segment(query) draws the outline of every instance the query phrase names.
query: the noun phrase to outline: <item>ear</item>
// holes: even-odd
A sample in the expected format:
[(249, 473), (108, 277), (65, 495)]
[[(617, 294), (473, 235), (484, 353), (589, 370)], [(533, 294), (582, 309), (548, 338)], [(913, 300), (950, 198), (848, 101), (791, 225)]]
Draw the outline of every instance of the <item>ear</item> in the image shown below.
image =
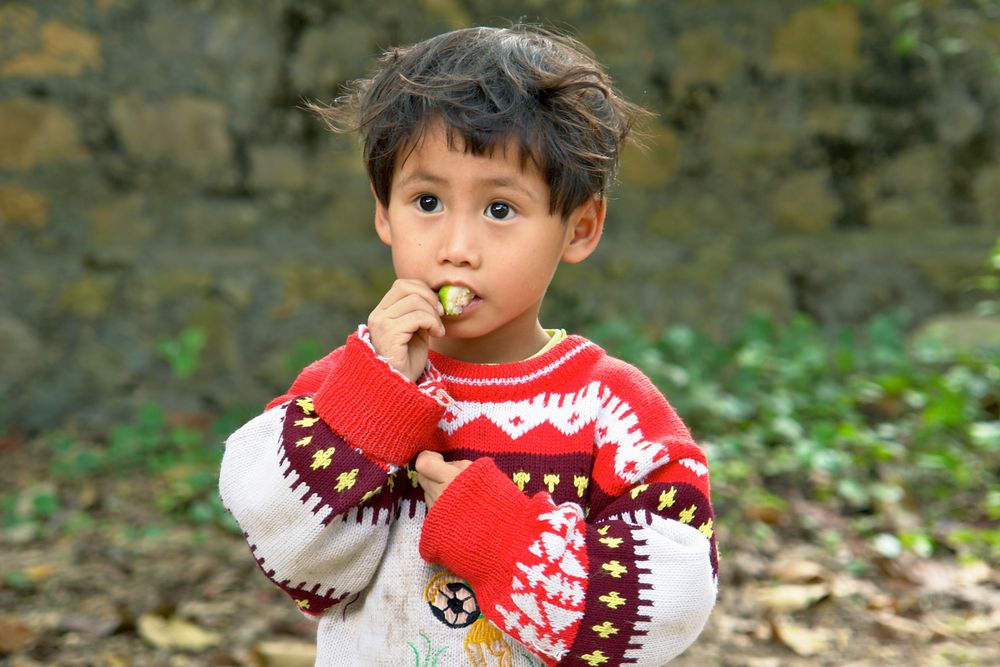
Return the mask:
[(600, 195), (596, 195), (573, 211), (567, 224), (571, 227), (567, 232), (567, 243), (561, 260), (567, 263), (579, 263), (591, 255), (598, 246), (602, 234), (606, 211), (606, 199)]
[(374, 223), (376, 231), (378, 236), (386, 245), (391, 246), (391, 228), (389, 223), (387, 207), (381, 202), (375, 193), (373, 185), (371, 189), (375, 206)]

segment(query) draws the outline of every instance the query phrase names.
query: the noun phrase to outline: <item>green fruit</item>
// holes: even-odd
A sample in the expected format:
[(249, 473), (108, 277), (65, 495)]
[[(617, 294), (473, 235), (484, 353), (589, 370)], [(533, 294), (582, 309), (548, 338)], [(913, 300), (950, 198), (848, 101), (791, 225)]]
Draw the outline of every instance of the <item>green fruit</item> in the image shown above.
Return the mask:
[(438, 291), (438, 296), (446, 315), (459, 315), (463, 310), (474, 298), (474, 294), (466, 287), (451, 285), (445, 285)]

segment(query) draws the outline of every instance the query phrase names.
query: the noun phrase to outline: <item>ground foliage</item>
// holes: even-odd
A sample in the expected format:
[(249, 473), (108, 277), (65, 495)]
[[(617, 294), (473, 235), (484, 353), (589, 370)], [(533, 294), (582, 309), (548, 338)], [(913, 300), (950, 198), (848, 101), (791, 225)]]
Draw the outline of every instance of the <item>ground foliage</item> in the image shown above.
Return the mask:
[[(782, 324), (754, 318), (723, 343), (679, 325), (655, 332), (618, 320), (593, 329), (589, 334), (609, 350), (641, 367), (663, 390), (709, 452), (721, 550), (721, 598), (704, 636), (677, 664), (764, 667), (780, 665), (987, 665), (1000, 663), (1000, 349), (962, 349), (937, 341), (910, 337), (905, 316), (887, 313), (860, 330), (826, 331), (804, 316)], [(223, 438), (256, 409), (248, 406), (191, 413), (149, 405), (130, 420), (98, 433), (69, 428), (28, 438), (5, 431), (0, 440), (0, 660), (9, 665), (310, 665), (312, 628), (259, 573), (217, 496), (216, 481)], [(197, 371), (200, 346), (197, 331), (159, 346), (180, 379)], [(289, 353), (289, 368), (297, 368), (310, 345), (303, 343)], [(993, 273), (979, 287), (997, 291)], [(995, 310), (996, 300), (986, 299), (982, 310)], [(1000, 243), (992, 260), (1000, 272)]]

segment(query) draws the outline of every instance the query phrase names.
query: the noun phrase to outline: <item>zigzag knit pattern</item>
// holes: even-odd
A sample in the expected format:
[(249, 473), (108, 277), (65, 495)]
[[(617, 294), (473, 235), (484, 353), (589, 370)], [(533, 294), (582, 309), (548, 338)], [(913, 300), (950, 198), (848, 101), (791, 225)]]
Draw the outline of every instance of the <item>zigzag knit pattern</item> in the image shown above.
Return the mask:
[[(684, 650), (700, 633), (716, 598), (718, 565), (706, 459), (675, 411), (642, 373), (583, 338), (573, 335), (542, 355), (519, 363), (485, 366), (460, 362), (432, 353), (420, 385), (407, 381), (374, 353), (363, 326), (343, 346), (304, 370), (288, 392), (228, 439), (219, 483), (224, 502), (239, 523), (262, 571), (293, 598), (303, 612), (319, 618), (317, 665), (425, 664), (450, 665), (663, 665)], [(447, 460), (473, 460), (428, 512), (410, 463), (425, 448), (442, 452)]]

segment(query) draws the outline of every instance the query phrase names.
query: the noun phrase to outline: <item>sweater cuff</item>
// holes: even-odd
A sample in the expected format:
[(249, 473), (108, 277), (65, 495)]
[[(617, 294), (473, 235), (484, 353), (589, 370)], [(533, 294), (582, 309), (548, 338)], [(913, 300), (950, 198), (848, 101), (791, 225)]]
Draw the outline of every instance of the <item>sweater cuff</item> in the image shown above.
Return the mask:
[(428, 512), (422, 527), (419, 552), (426, 561), (442, 565), (469, 582), (477, 593), (509, 589), (515, 563), (536, 537), (531, 531), (540, 510), (535, 505), (537, 500), (526, 497), (512, 481), (498, 469), (493, 460), (485, 457), (477, 460), (450, 483)]
[(329, 374), (316, 393), (314, 403), (317, 413), (329, 427), (346, 441), (374, 459), (397, 466), (406, 465), (419, 451), (429, 448), (432, 432), (444, 414), (444, 407), (377, 357), (371, 347), (353, 333), (348, 339), (336, 371)]

